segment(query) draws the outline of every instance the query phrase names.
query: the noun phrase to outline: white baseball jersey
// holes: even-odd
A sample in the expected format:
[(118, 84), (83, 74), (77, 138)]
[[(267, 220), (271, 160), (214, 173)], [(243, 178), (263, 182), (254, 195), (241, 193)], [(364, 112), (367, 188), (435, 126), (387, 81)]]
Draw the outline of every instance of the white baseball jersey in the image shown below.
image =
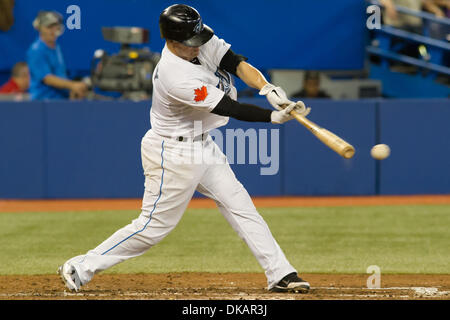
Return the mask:
[[(221, 60), (230, 47), (228, 43), (214, 35), (208, 42), (201, 46), (198, 58), (200, 65), (192, 63), (177, 56), (170, 51), (166, 45), (162, 52), (161, 58), (153, 74), (153, 92), (151, 113), (150, 117), (152, 130), (161, 136), (194, 136), (224, 125), (228, 122), (228, 117), (220, 116), (210, 112), (226, 94), (236, 101), (237, 91), (233, 84), (231, 75), (227, 72), (220, 70), (219, 65)], [(202, 121), (202, 132), (194, 132), (194, 121)]]

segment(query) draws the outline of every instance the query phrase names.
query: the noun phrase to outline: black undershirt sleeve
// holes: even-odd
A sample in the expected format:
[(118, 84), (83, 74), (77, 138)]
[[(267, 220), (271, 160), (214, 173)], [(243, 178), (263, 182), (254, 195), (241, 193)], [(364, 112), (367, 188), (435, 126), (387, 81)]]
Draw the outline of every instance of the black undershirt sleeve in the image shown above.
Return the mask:
[(219, 68), (220, 68), (236, 76), (237, 76), (236, 73), (237, 67), (241, 61), (247, 61), (248, 59), (247, 57), (235, 53), (230, 49), (229, 49), (222, 58), (221, 63), (220, 61)]
[(239, 120), (251, 122), (271, 122), (271, 116), (272, 110), (264, 109), (252, 104), (240, 103), (231, 99), (228, 95), (224, 95), (220, 102), (217, 105), (211, 112), (212, 113), (223, 116), (228, 116)]

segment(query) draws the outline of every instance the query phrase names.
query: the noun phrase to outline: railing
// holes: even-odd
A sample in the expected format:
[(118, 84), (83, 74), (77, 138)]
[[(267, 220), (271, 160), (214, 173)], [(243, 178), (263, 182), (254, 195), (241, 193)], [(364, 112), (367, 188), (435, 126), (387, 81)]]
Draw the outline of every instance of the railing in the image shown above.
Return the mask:
[[(435, 15), (426, 12), (413, 10), (406, 7), (396, 5), (395, 7), (398, 12), (418, 17), (423, 19), (441, 24), (449, 25), (450, 27), (450, 19), (437, 17)], [(385, 7), (377, 0), (368, 0), (367, 2), (373, 5), (376, 5), (380, 7)]]
[[(450, 51), (450, 44), (446, 41), (441, 40), (428, 37), (429, 31), (429, 26), (431, 22), (446, 26), (450, 26), (450, 19), (437, 17), (432, 14), (414, 10), (400, 6), (395, 6), (397, 12), (421, 18), (424, 20), (424, 35), (417, 34), (399, 29), (391, 26), (383, 25), (379, 29), (375, 29), (375, 42), (371, 45), (367, 46), (366, 50), (368, 53), (376, 55), (382, 58), (382, 65), (387, 66), (388, 64), (386, 60), (395, 60), (429, 70), (427, 77), (435, 78), (438, 72), (450, 76), (450, 68), (444, 65), (445, 52)], [(422, 47), (420, 59), (398, 53), (399, 47), (392, 47), (392, 38), (398, 38), (407, 43), (417, 43)], [(369, 0), (368, 4), (384, 7), (378, 0)]]

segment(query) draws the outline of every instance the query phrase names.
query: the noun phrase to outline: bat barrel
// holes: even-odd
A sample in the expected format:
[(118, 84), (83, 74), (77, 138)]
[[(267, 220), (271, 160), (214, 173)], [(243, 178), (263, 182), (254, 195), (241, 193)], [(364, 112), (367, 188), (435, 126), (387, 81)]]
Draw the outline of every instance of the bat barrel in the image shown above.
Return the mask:
[(349, 159), (353, 157), (355, 153), (355, 151), (354, 147), (350, 146), (348, 146), (343, 150), (342, 151), (342, 156), (347, 159)]
[(349, 159), (353, 157), (355, 153), (355, 148), (347, 142), (333, 133), (323, 128), (316, 128), (316, 130), (312, 131), (316, 137), (333, 150), (344, 158)]
[(347, 142), (333, 133), (321, 127), (315, 123), (293, 111), (292, 110), (291, 115), (293, 115), (295, 119), (303, 125), (309, 130), (321, 141), (330, 148), (343, 157), (349, 159), (353, 157), (355, 153), (355, 148)]

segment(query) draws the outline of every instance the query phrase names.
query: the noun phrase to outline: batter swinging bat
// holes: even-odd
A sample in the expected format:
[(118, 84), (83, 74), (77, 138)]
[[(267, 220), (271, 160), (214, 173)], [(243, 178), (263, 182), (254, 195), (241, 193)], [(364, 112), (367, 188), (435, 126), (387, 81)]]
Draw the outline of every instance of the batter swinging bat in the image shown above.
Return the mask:
[(321, 141), (330, 148), (343, 157), (347, 159), (352, 158), (355, 152), (354, 147), (344, 140), (328, 130), (323, 128), (294, 111), (290, 113), (293, 117), (310, 131)]

